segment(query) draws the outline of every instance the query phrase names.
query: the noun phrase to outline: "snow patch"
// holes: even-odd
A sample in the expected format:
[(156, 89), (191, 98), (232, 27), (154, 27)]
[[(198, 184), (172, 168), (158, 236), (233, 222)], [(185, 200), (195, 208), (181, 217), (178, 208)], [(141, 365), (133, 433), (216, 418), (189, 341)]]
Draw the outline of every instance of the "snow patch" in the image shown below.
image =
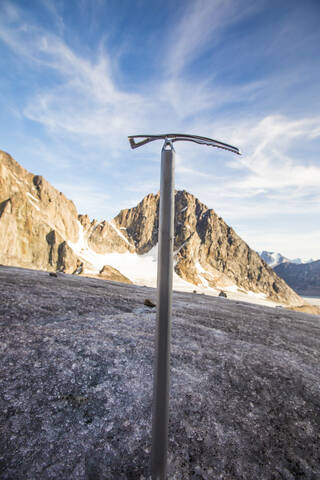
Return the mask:
[(8, 169), (8, 173), (12, 176), (10, 177), (13, 177), (18, 184), (22, 185), (23, 183), (26, 184), (28, 183), (24, 180), (19, 179), (19, 177), (9, 170)]
[(187, 242), (186, 240), (177, 250), (173, 252), (173, 256), (175, 257), (185, 245)]
[[(158, 245), (154, 246), (150, 251), (145, 254), (141, 255), (134, 253), (127, 252), (123, 253), (116, 253), (99, 254), (93, 251), (89, 246), (85, 238), (83, 226), (77, 221), (79, 229), (79, 236), (78, 241), (74, 243), (69, 241), (68, 244), (78, 257), (90, 265), (84, 271), (84, 273), (97, 274), (100, 272), (104, 265), (108, 265), (118, 270), (124, 275), (136, 284), (143, 285), (156, 288), (157, 284), (157, 267)], [(196, 286), (184, 280), (174, 272), (173, 275), (173, 288), (180, 291), (192, 292)]]
[(202, 275), (202, 273), (207, 273), (204, 269), (199, 262), (196, 262), (195, 266), (198, 273), (198, 277), (199, 277), (202, 284), (205, 288), (210, 288), (208, 282)]
[(35, 198), (33, 195), (28, 192), (25, 194), (31, 199), (36, 202), (39, 202), (39, 199)]
[(131, 245), (129, 241), (127, 239), (120, 231), (112, 222), (113, 221), (107, 223), (109, 223), (109, 224), (116, 232), (129, 246)]
[(37, 210), (40, 211), (40, 209), (38, 205), (33, 202), (30, 198), (27, 198), (28, 202)]
[(199, 262), (196, 262), (195, 266), (199, 277), (201, 281), (204, 288), (209, 291), (216, 292), (217, 292), (217, 290), (209, 286), (209, 284), (205, 277), (202, 275), (205, 274), (210, 276), (213, 278), (215, 277), (209, 272), (205, 270)]
[(248, 292), (247, 290), (247, 294), (252, 297), (263, 299), (267, 299), (266, 294), (262, 293), (263, 292), (256, 293), (258, 292), (254, 292), (249, 290)]
[(198, 272), (201, 273), (208, 273), (202, 266), (199, 262), (196, 262), (195, 266)]
[[(126, 252), (124, 253), (112, 253), (100, 254), (95, 252), (89, 247), (86, 239), (85, 238), (83, 226), (77, 221), (79, 229), (79, 237), (77, 242), (75, 243), (68, 241), (68, 244), (78, 257), (90, 265), (89, 267), (85, 269), (85, 273), (89, 273), (96, 274), (100, 272), (104, 265), (108, 265), (119, 270), (122, 274), (126, 276), (135, 283), (140, 284), (144, 284), (150, 286), (156, 286), (157, 258), (157, 247), (155, 247), (146, 254), (144, 255), (139, 255), (135, 253)], [(110, 222), (108, 223), (114, 227)]]
[[(224, 291), (237, 293), (239, 290), (237, 286), (235, 285), (229, 285), (231, 286), (227, 286), (223, 287), (223, 289)], [(248, 292), (246, 291), (245, 291), (246, 293)]]

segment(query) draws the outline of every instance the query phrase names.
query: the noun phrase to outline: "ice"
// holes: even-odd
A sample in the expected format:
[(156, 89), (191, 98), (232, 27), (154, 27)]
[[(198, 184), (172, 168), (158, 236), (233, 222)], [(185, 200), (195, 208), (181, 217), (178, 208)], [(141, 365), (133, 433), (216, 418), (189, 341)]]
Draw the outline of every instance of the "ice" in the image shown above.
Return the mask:
[[(155, 325), (155, 312), (144, 306), (144, 298), (156, 299), (156, 292), (152, 289), (63, 274), (51, 278), (47, 273), (0, 266), (1, 296), (0, 338), (6, 340), (0, 344), (0, 424), (1, 479), (106, 480), (150, 480), (151, 423)], [(319, 317), (201, 295), (180, 293), (173, 293), (173, 310), (171, 343), (168, 463), (168, 478), (175, 480), (213, 480), (227, 478), (238, 480), (272, 479), (275, 471), (280, 478), (320, 478), (319, 445), (320, 418), (318, 414), (320, 397), (319, 377), (320, 373)]]

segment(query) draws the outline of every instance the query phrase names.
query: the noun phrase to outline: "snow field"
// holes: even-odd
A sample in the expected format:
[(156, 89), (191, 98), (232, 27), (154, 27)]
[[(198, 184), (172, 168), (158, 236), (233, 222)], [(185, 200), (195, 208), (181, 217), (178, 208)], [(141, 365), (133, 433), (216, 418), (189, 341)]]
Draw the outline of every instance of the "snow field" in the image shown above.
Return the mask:
[[(83, 227), (78, 220), (79, 232), (79, 240), (75, 243), (68, 241), (68, 245), (72, 248), (76, 255), (90, 266), (83, 272), (89, 274), (98, 274), (105, 265), (109, 265), (119, 271), (137, 285), (142, 285), (155, 288), (157, 285), (157, 262), (158, 248), (156, 244), (149, 252), (143, 255), (128, 252), (124, 253), (116, 253), (98, 254), (89, 247), (85, 237)], [(215, 289), (208, 286), (208, 283), (201, 273), (209, 273), (197, 262), (196, 267), (202, 281), (202, 285), (195, 285), (184, 280), (174, 272), (173, 277), (173, 289), (184, 292), (194, 292), (208, 295), (217, 296), (222, 289), (228, 293), (228, 298), (262, 305), (275, 306), (276, 303), (266, 299), (266, 296), (262, 293), (256, 293), (249, 291), (245, 293), (239, 291), (236, 285), (231, 285), (227, 287), (218, 287)], [(125, 238), (117, 228), (109, 222), (121, 238)]]

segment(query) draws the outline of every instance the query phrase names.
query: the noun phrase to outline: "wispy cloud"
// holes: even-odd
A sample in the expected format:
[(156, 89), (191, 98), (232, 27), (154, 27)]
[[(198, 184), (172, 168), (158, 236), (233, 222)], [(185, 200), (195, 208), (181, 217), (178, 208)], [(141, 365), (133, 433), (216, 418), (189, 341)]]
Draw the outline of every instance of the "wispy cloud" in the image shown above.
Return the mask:
[[(192, 130), (192, 118), (196, 115), (245, 98), (262, 86), (256, 82), (232, 88), (213, 86), (210, 79), (193, 82), (184, 78), (166, 78), (158, 82), (153, 88), (142, 95), (119, 89), (113, 75), (113, 62), (103, 45), (92, 58), (87, 58), (71, 49), (60, 36), (45, 30), (37, 24), (26, 23), (20, 10), (16, 8), (6, 17), (9, 21), (0, 25), (0, 38), (26, 61), (32, 62), (39, 67), (50, 68), (58, 77), (58, 81), (49, 88), (40, 90), (30, 98), (23, 111), (26, 118), (44, 124), (50, 132), (81, 137), (81, 143), (85, 136), (88, 143), (90, 137), (104, 145), (111, 146), (115, 151), (124, 146), (124, 137), (126, 132), (142, 131), (149, 128), (163, 130), (162, 124), (166, 124), (168, 129), (187, 128)], [(191, 60), (204, 46), (207, 33), (212, 36), (222, 17), (233, 19), (240, 13), (227, 14), (234, 4), (234, 0), (226, 2), (219, 1), (209, 2), (190, 2), (179, 23), (176, 43), (171, 58), (167, 63), (166, 72), (170, 71), (170, 65), (176, 64), (175, 55), (184, 57), (186, 62)], [(190, 27), (195, 29), (195, 35), (190, 35)], [(60, 18), (54, 8), (54, 18)], [(206, 28), (209, 21), (211, 26)]]
[(177, 21), (169, 36), (168, 47), (169, 54), (165, 61), (165, 65), (169, 76), (176, 77), (182, 74), (184, 69), (191, 64), (201, 55), (205, 54), (210, 45), (211, 50), (214, 45), (218, 45), (221, 39), (221, 34), (225, 28), (251, 13), (255, 7), (253, 1), (225, 0), (197, 0), (184, 4), (183, 14)]
[[(291, 98), (287, 92), (301, 82), (302, 63), (289, 71), (270, 71), (260, 78), (254, 75), (243, 76), (242, 81), (222, 82), (222, 74), (227, 66), (224, 60), (225, 49), (223, 42), (227, 30), (259, 10), (264, 3), (241, 0), (196, 0), (185, 3), (164, 35), (165, 40), (157, 52), (164, 60), (153, 82), (140, 80), (139, 88), (131, 89), (119, 86), (116, 78), (120, 67), (115, 46), (111, 52), (105, 39), (100, 39), (99, 48), (81, 50), (80, 45), (66, 41), (64, 20), (56, 7), (47, 0), (41, 0), (55, 27), (47, 30), (16, 4), (4, 1), (1, 7), (0, 38), (27, 67), (50, 78), (33, 92), (29, 91), (20, 103), (22, 116), (42, 126), (49, 135), (52, 143), (69, 145), (59, 166), (64, 169), (71, 165), (79, 166), (76, 157), (82, 156), (81, 162), (104, 164), (109, 171), (113, 168), (109, 159), (119, 160), (118, 168), (128, 168), (127, 174), (117, 178), (121, 190), (138, 199), (150, 190), (157, 191), (159, 145), (152, 145), (139, 152), (139, 157), (151, 163), (149, 170), (134, 168), (122, 159), (130, 154), (126, 134), (163, 132), (172, 130), (209, 136), (231, 143), (241, 148), (244, 156), (234, 158), (228, 153), (179, 145), (177, 161), (177, 182), (180, 187), (190, 190), (234, 225), (240, 219), (276, 216), (280, 206), (282, 213), (303, 215), (304, 209), (316, 216), (320, 214), (319, 198), (320, 168), (318, 157), (314, 154), (307, 158), (301, 154), (306, 143), (317, 142), (320, 136), (320, 116), (308, 109), (287, 113)], [(102, 217), (101, 197), (106, 205), (110, 197), (88, 179), (76, 186), (69, 182), (59, 183), (59, 188), (74, 200), (80, 209)], [(234, 60), (238, 71), (251, 62), (250, 40), (246, 37), (241, 40), (242, 55)], [(42, 155), (50, 164), (54, 165), (54, 155), (40, 143), (38, 157)], [(197, 62), (204, 58), (211, 64), (209, 73), (203, 74), (197, 70)], [(293, 32), (286, 21), (277, 37), (280, 44), (286, 43), (286, 31)], [(254, 51), (255, 58), (263, 54), (264, 43)], [(112, 216), (118, 208), (114, 201), (107, 215)], [(234, 43), (230, 42), (228, 54), (234, 53)], [(93, 13), (92, 22), (99, 21)], [(276, 101), (281, 97), (282, 103)]]
[(55, 85), (39, 92), (28, 100), (23, 112), (27, 118), (45, 125), (51, 132), (55, 132), (83, 137), (98, 139), (105, 145), (116, 145), (120, 135), (123, 136), (135, 126), (140, 123), (144, 113), (137, 117), (136, 112), (143, 112), (143, 105), (144, 101), (141, 96), (120, 90), (113, 79), (108, 54), (102, 50), (96, 59), (88, 59), (78, 54), (68, 46), (63, 40), (53, 33), (49, 33), (36, 25), (25, 24), (20, 11), (16, 9), (9, 15), (12, 21), (11, 27), (3, 24), (0, 25), (0, 38), (25, 60), (50, 69), (59, 77)]
[(50, 1), (52, 0), (41, 0), (41, 3), (47, 10), (51, 19), (56, 27), (57, 31), (62, 35), (65, 30), (65, 26), (64, 21), (62, 16), (59, 12), (57, 6), (58, 4), (55, 2)]
[(88, 214), (91, 218), (104, 219), (110, 217), (110, 210), (109, 206), (111, 200), (110, 195), (98, 188), (96, 184), (92, 184), (86, 181), (80, 181), (78, 180), (71, 183), (63, 182), (58, 181), (54, 183), (54, 187), (61, 191), (76, 204), (78, 212), (82, 214)]
[(320, 181), (320, 166), (318, 162), (312, 163), (305, 158), (298, 158), (294, 151), (297, 143), (302, 144), (307, 143), (319, 136), (320, 116), (297, 119), (289, 119), (281, 115), (274, 115), (263, 118), (256, 125), (248, 124), (237, 128), (232, 135), (232, 141), (242, 145), (247, 154), (236, 161), (228, 162), (230, 167), (248, 172), (247, 178), (241, 178), (241, 182), (233, 186), (254, 192), (261, 189), (272, 190), (291, 187), (298, 188), (313, 188), (317, 189)]

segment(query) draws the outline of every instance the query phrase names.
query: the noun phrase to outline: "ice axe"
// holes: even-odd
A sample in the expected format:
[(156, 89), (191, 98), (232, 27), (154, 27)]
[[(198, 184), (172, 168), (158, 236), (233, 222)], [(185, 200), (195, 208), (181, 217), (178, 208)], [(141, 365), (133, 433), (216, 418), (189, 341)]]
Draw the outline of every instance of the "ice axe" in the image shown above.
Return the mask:
[(151, 460), (152, 480), (165, 480), (167, 467), (168, 428), (169, 386), (170, 338), (172, 303), (173, 259), (174, 227), (174, 185), (175, 153), (173, 143), (179, 141), (188, 141), (224, 149), (240, 155), (239, 149), (235, 147), (219, 141), (200, 136), (183, 134), (163, 134), (159, 135), (136, 135), (128, 137), (132, 150), (156, 140), (164, 140), (161, 156), (160, 201), (157, 275), (157, 310), (155, 356), (154, 365), (153, 401), (152, 414), (152, 443)]

